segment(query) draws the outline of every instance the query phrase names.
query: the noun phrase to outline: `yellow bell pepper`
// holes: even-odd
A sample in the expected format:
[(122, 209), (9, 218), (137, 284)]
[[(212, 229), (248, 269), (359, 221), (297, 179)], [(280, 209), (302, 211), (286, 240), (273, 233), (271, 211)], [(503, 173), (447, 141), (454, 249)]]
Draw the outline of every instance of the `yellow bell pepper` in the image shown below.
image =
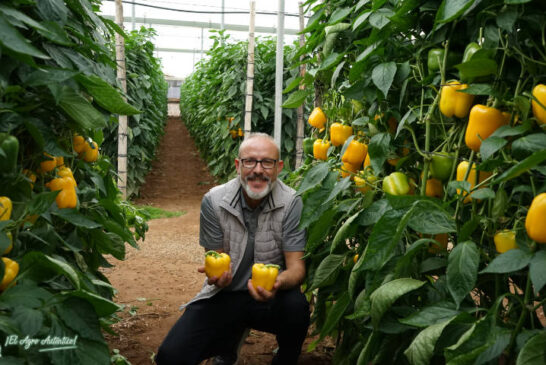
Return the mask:
[(314, 158), (318, 160), (322, 160), (326, 161), (327, 159), (327, 154), (328, 150), (330, 147), (330, 142), (326, 140), (320, 139), (316, 139), (313, 145), (313, 154)]
[(312, 126), (318, 129), (320, 129), (324, 128), (324, 126), (327, 120), (326, 116), (320, 107), (315, 107), (310, 115), (308, 119), (308, 123)]
[(1, 196), (0, 199), (0, 221), (5, 221), (10, 219), (11, 218), (12, 208), (12, 203), (10, 198), (5, 196)]
[(515, 231), (505, 229), (496, 233), (494, 236), (494, 241), (496, 248), (497, 252), (502, 253), (507, 251), (518, 247), (516, 241), (516, 235)]
[[(461, 161), (457, 167), (456, 180), (459, 181), (463, 181), (465, 174), (469, 167), (469, 161)], [(476, 168), (475, 164), (473, 164), (470, 172), (466, 181), (470, 183), (472, 189), (476, 186)], [(479, 184), (492, 175), (493, 174), (489, 172), (481, 171), (480, 170), (478, 180)], [(468, 193), (463, 191), (463, 196), (465, 196), (463, 203), (469, 203), (472, 199)], [(461, 194), (461, 189), (457, 189), (457, 194)], [(480, 187), (481, 189), (487, 185), (484, 185)]]
[(344, 144), (347, 139), (351, 136), (353, 131), (351, 126), (346, 125), (336, 122), (331, 125), (330, 130), (330, 139), (333, 146), (340, 146)]
[(368, 146), (365, 144), (353, 139), (348, 145), (342, 157), (342, 162), (349, 163), (354, 166), (360, 167), (367, 156)]
[(75, 152), (79, 154), (83, 152), (85, 148), (86, 143), (85, 138), (79, 135), (74, 135), (73, 140), (73, 148)]
[[(354, 176), (354, 182), (356, 187), (360, 192), (365, 193), (371, 190), (376, 184), (378, 180), (378, 179), (375, 175), (361, 171), (359, 174)], [(359, 175), (364, 175), (364, 177), (360, 177)]]
[(59, 209), (68, 208), (75, 208), (78, 202), (75, 188), (76, 184), (75, 180), (69, 176), (53, 179), (45, 185), (52, 191), (60, 191), (56, 197), (56, 203)]
[(471, 108), (465, 138), (465, 142), (468, 147), (475, 152), (479, 152), (482, 141), (486, 139), (500, 127), (509, 123), (509, 113), (503, 113), (498, 109), (479, 104), (478, 104)]
[[(546, 109), (534, 100), (532, 100), (532, 109), (534, 117), (536, 118), (539, 124), (546, 124)], [(546, 107), (546, 85), (542, 84), (537, 84), (533, 89), (532, 94), (535, 98), (539, 100), (540, 103)]]
[(273, 287), (277, 277), (280, 267), (277, 265), (271, 264), (255, 263), (252, 267), (252, 283), (254, 288), (262, 287), (264, 290), (271, 291)]
[(437, 244), (431, 243), (428, 244), (428, 252), (434, 254), (441, 252), (446, 251), (448, 246), (448, 234), (446, 233), (441, 233), (433, 236), (433, 239), (439, 243), (439, 247)]
[(73, 175), (72, 171), (69, 167), (63, 166), (57, 169), (57, 175), (60, 177), (68, 177), (72, 179), (73, 181), (74, 187), (78, 186)]
[(87, 162), (94, 162), (98, 159), (99, 153), (99, 151), (97, 143), (93, 141), (93, 142), (89, 143), (85, 143), (84, 149), (80, 156), (81, 157)]
[(45, 152), (44, 153), (45, 157), (46, 155), (46, 160), (45, 160), (40, 163), (40, 172), (45, 173), (52, 171), (57, 165), (57, 161), (55, 157)]
[(354, 165), (351, 164), (347, 162), (343, 162), (340, 170), (341, 172), (341, 176), (344, 178), (350, 175), (352, 180), (352, 175), (358, 171), (358, 166)]
[(4, 275), (0, 284), (0, 291), (4, 290), (12, 283), (14, 279), (17, 275), (19, 271), (19, 264), (15, 261), (5, 257), (2, 257), (2, 261), (4, 262)]
[(219, 278), (225, 272), (230, 270), (230, 264), (231, 260), (230, 256), (226, 253), (219, 253), (215, 251), (211, 250), (205, 253), (205, 271), (206, 275), (210, 278), (214, 277)]
[(442, 87), (439, 106), (440, 111), (447, 117), (453, 117), (454, 115), (459, 118), (463, 118), (467, 116), (475, 96), (458, 91), (469, 88), (467, 84), (462, 84), (457, 81), (451, 81)]
[(546, 193), (541, 193), (534, 198), (530, 206), (526, 216), (525, 225), (527, 233), (530, 238), (538, 243), (545, 244), (546, 242)]
[(428, 178), (426, 182), (426, 190), (425, 195), (431, 197), (443, 198), (443, 186), (441, 181), (435, 178)]

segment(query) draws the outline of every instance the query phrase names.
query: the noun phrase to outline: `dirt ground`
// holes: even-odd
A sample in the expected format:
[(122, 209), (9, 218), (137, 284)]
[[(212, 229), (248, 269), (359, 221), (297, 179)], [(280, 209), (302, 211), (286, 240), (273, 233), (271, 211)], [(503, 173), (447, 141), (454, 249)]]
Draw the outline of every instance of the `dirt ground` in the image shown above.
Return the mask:
[[(200, 202), (202, 197), (216, 182), (201, 159), (185, 127), (179, 118), (169, 118), (156, 161), (141, 190), (141, 197), (134, 202), (140, 205), (150, 205), (170, 211), (184, 211), (183, 216), (149, 221), (149, 230), (138, 251), (127, 245), (126, 261), (109, 260), (115, 267), (103, 271), (118, 292), (115, 298), (116, 303), (126, 306), (119, 315), (120, 321), (112, 326), (119, 336), (105, 335), (111, 350), (116, 349), (134, 365), (153, 364), (152, 359), (165, 335), (180, 316), (179, 306), (188, 301), (199, 291), (204, 279), (203, 274), (197, 273), (197, 267), (202, 264), (204, 251), (198, 244)], [(252, 330), (241, 350), (239, 365), (268, 364), (277, 346), (274, 335)], [(306, 352), (307, 345), (314, 339), (310, 337), (305, 342), (299, 364), (310, 365), (330, 364), (333, 347), (329, 341), (322, 342), (313, 352)]]

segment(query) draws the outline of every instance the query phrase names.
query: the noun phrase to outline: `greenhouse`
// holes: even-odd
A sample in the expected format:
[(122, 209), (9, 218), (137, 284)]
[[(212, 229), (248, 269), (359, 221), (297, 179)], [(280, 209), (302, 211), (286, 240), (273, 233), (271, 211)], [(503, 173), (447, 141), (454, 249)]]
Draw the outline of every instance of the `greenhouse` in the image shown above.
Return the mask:
[(0, 364), (239, 364), (361, 365), (376, 364), (492, 364), (545, 365), (546, 356), (546, 3), (541, 0), (256, 0), (4, 0), (0, 8)]

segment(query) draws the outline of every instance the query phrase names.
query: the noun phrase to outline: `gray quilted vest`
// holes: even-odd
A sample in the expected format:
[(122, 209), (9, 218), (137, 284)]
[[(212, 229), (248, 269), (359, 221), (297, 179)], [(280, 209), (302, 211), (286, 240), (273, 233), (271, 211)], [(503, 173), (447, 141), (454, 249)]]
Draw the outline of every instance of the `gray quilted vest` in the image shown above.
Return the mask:
[[(267, 197), (264, 206), (258, 218), (257, 229), (255, 234), (254, 263), (270, 263), (280, 265), (281, 270), (285, 268), (284, 257), (282, 249), (283, 223), (287, 210), (295, 197), (295, 191), (278, 179), (272, 191)], [(244, 199), (238, 175), (237, 177), (224, 184), (213, 188), (207, 193), (210, 197), (223, 232), (223, 250), (230, 255), (232, 264), (232, 273), (237, 272), (242, 259), (247, 242), (248, 234), (245, 224), (239, 199)], [(208, 285), (206, 278), (202, 289), (191, 301), (181, 306), (181, 309), (191, 303), (201, 299), (210, 298), (221, 290), (214, 285)]]

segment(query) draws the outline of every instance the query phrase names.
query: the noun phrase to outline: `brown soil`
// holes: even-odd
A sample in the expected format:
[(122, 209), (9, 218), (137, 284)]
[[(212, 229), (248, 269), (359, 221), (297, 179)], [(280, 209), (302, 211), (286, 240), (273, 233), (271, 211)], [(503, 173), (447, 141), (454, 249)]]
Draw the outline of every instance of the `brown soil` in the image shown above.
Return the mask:
[[(203, 249), (198, 243), (200, 202), (202, 197), (216, 182), (201, 159), (185, 127), (179, 118), (169, 118), (164, 136), (160, 146), (157, 159), (141, 190), (141, 197), (135, 203), (141, 205), (150, 205), (170, 211), (182, 211), (186, 213), (176, 218), (155, 219), (149, 222), (149, 230), (138, 251), (128, 246), (126, 258), (123, 262), (108, 258), (115, 267), (103, 271), (118, 291), (114, 301), (125, 306), (124, 310), (118, 314), (120, 321), (112, 326), (118, 335), (106, 335), (111, 350), (116, 349), (134, 365), (153, 364), (152, 359), (164, 337), (181, 314), (178, 306), (188, 301), (199, 291), (205, 277), (196, 271), (203, 259)], [(277, 345), (274, 335), (252, 330), (241, 350), (239, 365), (266, 364), (270, 362)], [(307, 345), (315, 338), (310, 337), (306, 340), (299, 363), (309, 365), (330, 364), (333, 347), (329, 341), (324, 341), (312, 352), (306, 352)]]

